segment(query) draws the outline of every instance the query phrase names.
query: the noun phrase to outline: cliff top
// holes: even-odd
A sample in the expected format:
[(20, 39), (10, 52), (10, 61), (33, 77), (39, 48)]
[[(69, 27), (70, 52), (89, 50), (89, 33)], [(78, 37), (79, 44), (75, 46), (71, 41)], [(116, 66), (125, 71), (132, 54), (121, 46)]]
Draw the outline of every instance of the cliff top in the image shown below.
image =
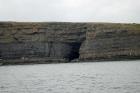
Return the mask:
[(0, 28), (5, 27), (13, 27), (17, 28), (15, 27), (19, 28), (17, 27), (24, 28), (28, 27), (30, 28), (35, 27), (39, 28), (42, 27), (57, 26), (57, 27), (60, 26), (58, 27), (69, 26), (75, 26), (73, 27), (78, 26), (76, 27), (81, 26), (91, 26), (95, 28), (102, 29), (120, 29), (135, 30), (140, 30), (140, 24), (134, 23), (107, 23), (89, 22), (85, 23), (87, 22), (83, 23), (85, 22), (81, 23), (83, 22), (79, 23), (81, 22), (0, 22)]

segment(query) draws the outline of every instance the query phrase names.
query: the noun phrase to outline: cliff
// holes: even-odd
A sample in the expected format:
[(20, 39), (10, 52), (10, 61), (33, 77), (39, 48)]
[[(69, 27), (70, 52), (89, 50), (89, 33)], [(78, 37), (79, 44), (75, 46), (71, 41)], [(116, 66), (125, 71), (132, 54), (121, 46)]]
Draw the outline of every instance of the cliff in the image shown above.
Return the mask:
[(133, 59), (139, 59), (140, 57), (140, 24), (130, 24), (108, 23), (70, 23), (60, 22), (62, 23), (57, 22), (41, 23), (42, 22), (35, 23), (27, 22), (29, 23), (21, 22), (0, 22), (0, 62), (3, 64), (8, 64), (41, 63), (63, 62), (78, 61), (91, 61), (100, 60), (98, 61), (105, 60), (112, 60)]

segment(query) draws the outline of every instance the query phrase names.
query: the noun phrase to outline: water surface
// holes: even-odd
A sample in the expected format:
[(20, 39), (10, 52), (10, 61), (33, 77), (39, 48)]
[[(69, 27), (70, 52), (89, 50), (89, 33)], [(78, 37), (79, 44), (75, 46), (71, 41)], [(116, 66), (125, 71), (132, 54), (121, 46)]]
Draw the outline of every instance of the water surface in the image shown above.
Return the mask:
[(29, 65), (25, 65), (5, 66), (0, 66), (0, 93), (140, 93), (140, 61), (131, 61), (127, 62), (121, 61), (119, 62), (105, 62), (85, 63), (74, 63), (54, 64), (45, 64)]

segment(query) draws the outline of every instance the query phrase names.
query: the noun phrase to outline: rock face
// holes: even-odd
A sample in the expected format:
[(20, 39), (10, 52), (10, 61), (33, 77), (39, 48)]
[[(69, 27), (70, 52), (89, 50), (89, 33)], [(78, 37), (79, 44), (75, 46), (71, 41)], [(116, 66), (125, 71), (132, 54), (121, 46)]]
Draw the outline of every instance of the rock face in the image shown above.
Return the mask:
[(57, 22), (51, 23), (26, 23), (6, 22), (1, 22), (0, 25), (0, 62), (4, 64), (11, 64), (16, 63), (14, 64), (23, 63), (38, 63), (59, 62), (67, 62), (80, 60), (81, 61), (110, 60), (131, 59), (139, 59), (140, 57), (140, 24), (123, 24), (101, 23), (61, 23)]

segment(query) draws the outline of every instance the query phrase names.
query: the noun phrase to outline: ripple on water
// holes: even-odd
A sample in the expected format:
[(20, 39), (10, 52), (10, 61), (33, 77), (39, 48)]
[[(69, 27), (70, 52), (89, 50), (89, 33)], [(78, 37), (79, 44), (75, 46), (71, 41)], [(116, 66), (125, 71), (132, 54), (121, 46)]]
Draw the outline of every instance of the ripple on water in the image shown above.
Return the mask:
[(6, 66), (0, 67), (0, 93), (94, 93), (140, 93), (140, 62), (138, 62), (134, 61), (135, 62), (112, 62), (106, 63), (108, 62), (100, 63), (84, 63), (72, 64), (74, 63), (66, 64), (57, 64), (37, 65), (17, 66)]

